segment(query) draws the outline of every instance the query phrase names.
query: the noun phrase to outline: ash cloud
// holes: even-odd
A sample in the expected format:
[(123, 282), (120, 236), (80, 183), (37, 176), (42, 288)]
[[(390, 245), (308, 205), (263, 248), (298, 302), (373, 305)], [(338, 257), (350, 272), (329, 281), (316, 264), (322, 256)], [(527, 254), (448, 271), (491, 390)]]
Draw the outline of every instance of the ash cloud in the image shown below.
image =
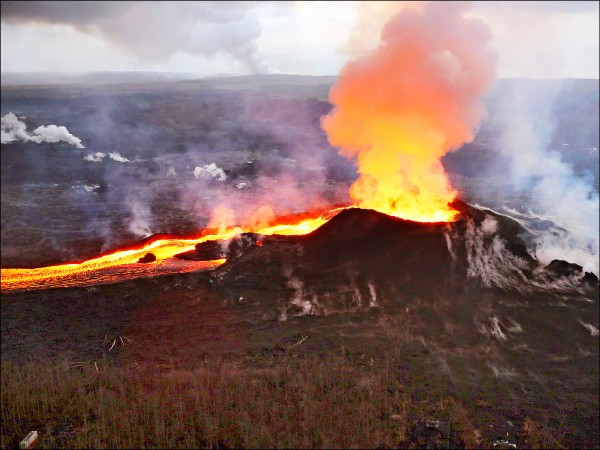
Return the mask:
[(78, 148), (85, 148), (82, 144), (80, 139), (70, 133), (65, 126), (49, 125), (38, 126), (32, 133), (27, 133), (27, 125), (22, 121), (13, 113), (10, 112), (1, 118), (1, 143), (6, 144), (21, 140), (27, 142), (32, 142), (39, 143), (46, 142), (50, 143), (65, 142)]
[(264, 73), (269, 69), (259, 56), (256, 41), (262, 32), (260, 22), (254, 10), (255, 2), (220, 2), (216, 1), (196, 2), (154, 2), (150, 5), (146, 2), (91, 2), (3, 1), (1, 7), (2, 22), (11, 23), (32, 23), (53, 25), (57, 24), (68, 25), (81, 32), (99, 37), (116, 49), (141, 61), (155, 62), (168, 60), (180, 54), (208, 57), (225, 54), (236, 60), (251, 73)]

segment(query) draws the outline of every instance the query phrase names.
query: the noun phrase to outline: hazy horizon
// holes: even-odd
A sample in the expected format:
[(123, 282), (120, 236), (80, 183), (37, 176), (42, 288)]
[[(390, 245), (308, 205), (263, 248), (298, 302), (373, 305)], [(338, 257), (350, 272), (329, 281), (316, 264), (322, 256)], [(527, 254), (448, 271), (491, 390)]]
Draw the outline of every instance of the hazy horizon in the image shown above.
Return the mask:
[[(194, 81), (206, 80), (231, 79), (271, 77), (292, 77), (319, 80), (328, 79), (334, 80), (338, 78), (338, 74), (311, 75), (292, 73), (262, 74), (229, 74), (201, 75), (190, 72), (173, 72), (138, 70), (119, 70), (114, 71), (63, 72), (57, 71), (39, 71), (19, 72), (5, 71), (1, 72), (0, 85), (5, 86), (51, 85), (72, 84), (116, 83), (165, 82)], [(498, 77), (497, 80), (521, 80), (544, 81), (577, 80), (599, 81), (598, 78), (565, 77), (549, 78), (521, 77)], [(43, 81), (41, 77), (50, 77)]]
[[(53, 72), (68, 67), (70, 72), (92, 71), (143, 71), (196, 74), (203, 77), (223, 74), (240, 75), (267, 73), (296, 73), (304, 75), (335, 75), (348, 63), (376, 47), (384, 24), (400, 11), (422, 9), (427, 2), (105, 2), (69, 2), (3, 1), (1, 5), (1, 72)], [(486, 24), (493, 36), (493, 45), (498, 54), (498, 76), (514, 78), (599, 78), (599, 29), (598, 2), (475, 2), (470, 3), (468, 18)]]

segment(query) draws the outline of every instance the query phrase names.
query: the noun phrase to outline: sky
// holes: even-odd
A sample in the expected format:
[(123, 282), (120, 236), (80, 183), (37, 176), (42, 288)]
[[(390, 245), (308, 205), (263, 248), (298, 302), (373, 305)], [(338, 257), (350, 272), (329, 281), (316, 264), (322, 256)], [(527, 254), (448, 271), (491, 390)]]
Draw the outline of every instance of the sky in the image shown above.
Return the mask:
[[(377, 46), (382, 26), (402, 8), (421, 8), (423, 2), (219, 2), (75, 2), (1, 1), (1, 72), (74, 72), (131, 71), (186, 72), (200, 77), (262, 73), (278, 73), (316, 75), (337, 75), (345, 64)], [(494, 35), (494, 44), (499, 54), (498, 77), (561, 78), (599, 78), (599, 1), (501, 2), (480, 2), (474, 1), (467, 14), (485, 20)]]

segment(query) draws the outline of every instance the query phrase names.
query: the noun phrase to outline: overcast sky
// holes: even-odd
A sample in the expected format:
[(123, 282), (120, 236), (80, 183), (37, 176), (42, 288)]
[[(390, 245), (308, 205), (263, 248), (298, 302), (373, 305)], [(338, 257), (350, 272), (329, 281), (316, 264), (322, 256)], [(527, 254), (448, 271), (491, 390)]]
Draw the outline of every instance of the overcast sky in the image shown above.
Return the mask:
[[(336, 75), (344, 64), (377, 45), (381, 28), (401, 8), (420, 7), (419, 2), (24, 2), (1, 1), (1, 72), (28, 71), (74, 72), (127, 71), (191, 72), (199, 76), (232, 75), (255, 73), (290, 73), (316, 75)], [(495, 37), (494, 41), (500, 55), (498, 76), (503, 77), (563, 78), (599, 78), (599, 2), (567, 2), (473, 2), (469, 14), (487, 22)]]

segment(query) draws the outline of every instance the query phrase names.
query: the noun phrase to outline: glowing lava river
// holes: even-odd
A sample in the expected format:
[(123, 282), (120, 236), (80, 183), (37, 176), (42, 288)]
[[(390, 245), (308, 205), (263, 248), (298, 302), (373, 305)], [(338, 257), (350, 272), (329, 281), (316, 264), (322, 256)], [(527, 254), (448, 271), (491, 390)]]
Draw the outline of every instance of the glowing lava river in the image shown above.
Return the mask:
[[(192, 238), (151, 238), (144, 244), (121, 249), (78, 263), (71, 263), (31, 269), (15, 268), (1, 269), (1, 288), (2, 292), (66, 287), (87, 286), (114, 283), (139, 278), (151, 277), (168, 274), (181, 273), (212, 269), (225, 263), (226, 259), (203, 261), (193, 261), (174, 258), (175, 255), (195, 249), (196, 244), (204, 242), (231, 238), (243, 232), (252, 232), (264, 235), (303, 235), (314, 231), (346, 207), (341, 207), (311, 216), (304, 215), (288, 224), (283, 218), (278, 224), (258, 229), (249, 229), (238, 227), (212, 234), (207, 234)], [(137, 261), (148, 253), (156, 255), (156, 261), (144, 264)]]
[[(80, 287), (114, 283), (140, 278), (147, 278), (161, 275), (190, 272), (213, 269), (225, 263), (226, 259), (201, 261), (178, 259), (175, 255), (194, 250), (196, 245), (202, 242), (228, 239), (245, 232), (251, 232), (263, 235), (306, 235), (317, 229), (343, 210), (354, 206), (348, 206), (332, 209), (327, 211), (279, 219), (278, 223), (264, 227), (240, 227), (230, 228), (211, 234), (206, 232), (195, 237), (186, 238), (155, 236), (130, 247), (116, 250), (79, 263), (70, 263), (30, 269), (22, 268), (1, 268), (1, 288), (2, 292), (67, 287)], [(418, 216), (418, 221), (427, 222), (452, 221), (456, 212), (449, 207), (444, 211), (438, 211), (429, 216)], [(142, 264), (139, 260), (151, 252), (157, 259), (152, 262)], [(393, 213), (389, 215), (400, 216)]]

